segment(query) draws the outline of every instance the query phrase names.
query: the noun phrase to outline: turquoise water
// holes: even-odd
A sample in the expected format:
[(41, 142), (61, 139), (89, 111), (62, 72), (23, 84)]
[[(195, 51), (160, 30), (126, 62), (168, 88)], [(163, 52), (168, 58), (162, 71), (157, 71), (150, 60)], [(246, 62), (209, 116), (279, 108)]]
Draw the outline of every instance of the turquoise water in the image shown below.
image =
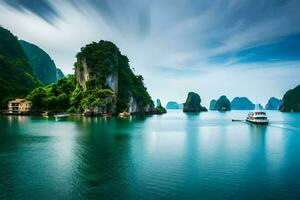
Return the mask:
[(0, 117), (0, 199), (154, 199), (296, 199), (300, 199), (300, 114), (291, 113), (267, 112), (269, 118), (271, 122), (269, 126), (252, 125), (241, 122), (231, 122), (231, 118), (240, 119), (246, 118), (247, 112), (243, 111), (234, 111), (225, 113), (211, 112), (187, 115), (179, 111), (171, 111), (161, 116), (137, 117), (129, 119), (112, 118), (110, 119), (71, 117), (65, 121), (58, 121), (36, 117)]

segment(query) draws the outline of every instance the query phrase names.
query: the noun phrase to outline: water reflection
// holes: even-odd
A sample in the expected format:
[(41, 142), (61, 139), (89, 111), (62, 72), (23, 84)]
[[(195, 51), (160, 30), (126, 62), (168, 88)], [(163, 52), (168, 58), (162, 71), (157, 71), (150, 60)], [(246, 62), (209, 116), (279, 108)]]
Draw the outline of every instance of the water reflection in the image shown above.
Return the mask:
[(260, 197), (267, 199), (298, 199), (300, 183), (300, 175), (299, 171), (300, 135), (297, 129), (283, 129), (275, 126), (280, 123), (290, 127), (299, 127), (294, 118), (287, 117), (284, 113), (269, 114), (270, 119), (278, 119), (270, 126), (259, 126), (250, 124), (230, 122), (232, 117), (241, 118), (246, 114), (242, 112), (219, 113), (213, 112), (194, 114), (185, 114), (173, 111), (165, 115), (148, 117), (132, 117), (128, 119), (114, 118), (83, 118), (79, 116), (73, 116), (64, 121), (57, 122), (52, 119), (47, 119), (27, 117), (21, 118), (8, 118), (0, 117), (0, 199), (20, 199), (25, 196), (31, 199), (169, 199), (256, 199)]

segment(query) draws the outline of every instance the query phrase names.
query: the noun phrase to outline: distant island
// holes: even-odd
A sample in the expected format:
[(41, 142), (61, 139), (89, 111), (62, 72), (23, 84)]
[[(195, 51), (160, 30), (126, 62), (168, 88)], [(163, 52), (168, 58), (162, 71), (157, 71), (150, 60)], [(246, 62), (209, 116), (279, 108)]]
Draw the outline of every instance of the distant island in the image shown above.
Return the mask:
[(201, 98), (198, 93), (193, 92), (189, 92), (188, 95), (188, 96), (184, 104), (183, 108), (183, 112), (200, 112), (207, 111), (207, 109), (205, 107), (201, 106)]
[(231, 109), (234, 110), (254, 110), (255, 108), (255, 104), (250, 101), (247, 97), (236, 97), (231, 101), (230, 106), (231, 104)]
[(210, 110), (226, 111), (230, 111), (231, 109), (231, 104), (228, 98), (224, 95), (223, 95), (217, 100), (213, 99), (212, 101), (211, 99), (210, 106)]
[(173, 101), (169, 101), (166, 106), (166, 109), (180, 109), (179, 104), (177, 102)]
[(271, 97), (268, 101), (266, 105), (265, 106), (265, 110), (279, 110), (279, 109), (282, 104), (282, 100), (279, 99), (274, 97)]

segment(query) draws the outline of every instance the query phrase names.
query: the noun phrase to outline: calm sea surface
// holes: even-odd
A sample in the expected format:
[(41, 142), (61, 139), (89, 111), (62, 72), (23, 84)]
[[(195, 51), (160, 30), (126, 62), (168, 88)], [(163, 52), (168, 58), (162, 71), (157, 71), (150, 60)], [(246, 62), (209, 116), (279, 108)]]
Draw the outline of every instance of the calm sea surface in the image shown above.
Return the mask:
[(185, 114), (180, 111), (170, 111), (166, 114), (161, 116), (137, 117), (129, 119), (112, 118), (110, 119), (71, 117), (65, 121), (57, 122), (53, 119), (44, 119), (40, 117), (0, 117), (0, 199), (105, 199), (151, 199), (155, 200), (164, 199), (300, 199), (300, 114), (291, 113), (267, 112), (269, 118), (271, 122), (269, 126), (252, 125), (241, 122), (231, 122), (231, 118), (240, 119), (245, 119), (247, 111), (234, 111), (225, 113), (211, 112), (196, 114)]

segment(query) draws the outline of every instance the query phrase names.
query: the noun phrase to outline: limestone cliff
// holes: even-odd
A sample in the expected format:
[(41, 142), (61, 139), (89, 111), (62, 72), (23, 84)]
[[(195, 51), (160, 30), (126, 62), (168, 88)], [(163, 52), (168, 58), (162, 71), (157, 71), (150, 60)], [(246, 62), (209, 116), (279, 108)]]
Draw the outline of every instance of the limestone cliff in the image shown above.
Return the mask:
[(184, 102), (183, 112), (198, 112), (207, 111), (207, 109), (206, 108), (201, 106), (201, 100), (200, 96), (196, 93), (192, 92), (190, 92), (189, 91), (188, 96), (185, 103)]
[[(75, 64), (75, 73), (77, 82), (84, 90), (103, 89), (111, 89), (116, 96), (116, 101), (113, 106), (116, 110), (110, 111), (116, 113), (126, 111), (130, 112), (131, 114), (152, 112), (154, 109), (154, 104), (144, 85), (142, 76), (135, 75), (130, 68), (128, 59), (126, 56), (122, 55), (118, 48), (112, 43), (107, 41), (101, 41), (98, 43), (92, 43), (85, 46), (81, 50), (77, 55), (77, 61)], [(101, 113), (107, 112), (107, 109), (95, 109), (92, 107), (88, 109), (94, 112)], [(114, 98), (106, 98), (111, 100)], [(112, 103), (111, 101), (107, 103)]]

